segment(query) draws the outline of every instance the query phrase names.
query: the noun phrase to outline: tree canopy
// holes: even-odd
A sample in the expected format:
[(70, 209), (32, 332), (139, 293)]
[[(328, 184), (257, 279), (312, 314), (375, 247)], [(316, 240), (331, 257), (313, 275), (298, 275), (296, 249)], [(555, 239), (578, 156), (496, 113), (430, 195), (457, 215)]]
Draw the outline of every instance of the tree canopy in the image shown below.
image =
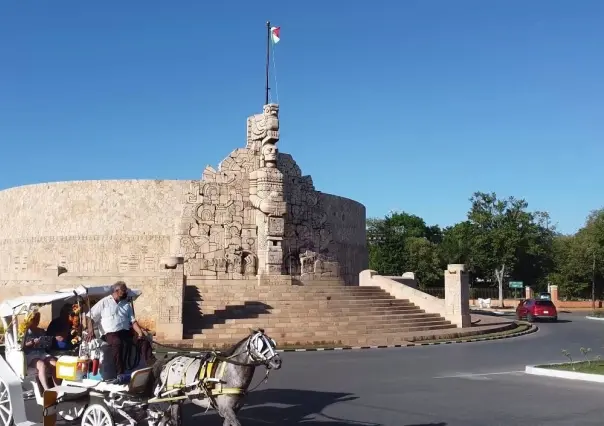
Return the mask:
[(550, 223), (550, 217), (546, 212), (531, 211), (526, 200), (513, 197), (500, 198), (494, 193), (475, 192), (470, 199), (470, 207), (464, 221), (442, 229), (438, 226), (428, 225), (421, 217), (405, 212), (393, 212), (383, 218), (372, 218), (367, 221), (367, 230), (370, 268), (384, 275), (400, 275), (405, 272), (414, 272), (422, 287), (435, 287), (443, 285), (443, 272), (447, 264), (464, 262), (470, 272), (473, 286), (495, 287), (499, 289), (499, 297), (503, 300), (503, 290), (510, 281), (520, 281), (538, 291), (547, 289), (548, 283), (558, 285), (561, 296), (569, 298), (591, 297), (592, 280), (595, 280), (596, 297), (602, 297), (601, 281), (604, 276), (604, 209), (594, 211), (589, 214), (583, 227), (575, 235), (561, 235)]

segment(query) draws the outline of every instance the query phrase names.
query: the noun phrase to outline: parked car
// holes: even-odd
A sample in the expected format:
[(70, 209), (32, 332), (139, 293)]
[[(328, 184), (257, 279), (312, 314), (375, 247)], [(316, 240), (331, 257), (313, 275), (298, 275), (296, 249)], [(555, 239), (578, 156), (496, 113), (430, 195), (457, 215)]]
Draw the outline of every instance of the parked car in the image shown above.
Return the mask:
[(516, 317), (518, 320), (525, 319), (530, 322), (534, 322), (536, 320), (544, 320), (557, 321), (558, 313), (555, 305), (551, 300), (531, 299), (521, 300), (516, 309)]
[(540, 293), (538, 298), (541, 300), (551, 300), (551, 293), (547, 292), (543, 292), (541, 293)]

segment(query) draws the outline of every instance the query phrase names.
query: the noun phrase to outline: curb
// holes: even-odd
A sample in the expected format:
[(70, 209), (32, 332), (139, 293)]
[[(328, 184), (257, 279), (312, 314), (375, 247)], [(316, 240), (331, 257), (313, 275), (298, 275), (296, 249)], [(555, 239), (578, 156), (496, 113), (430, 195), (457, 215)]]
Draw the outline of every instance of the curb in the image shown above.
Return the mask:
[[(523, 336), (537, 332), (540, 329), (535, 325), (531, 324), (529, 329), (524, 331), (501, 336), (491, 337), (481, 337), (452, 340), (439, 342), (411, 343), (404, 344), (384, 345), (354, 346), (332, 347), (328, 347), (289, 349), (281, 349), (277, 350), (278, 353), (293, 352), (308, 352), (331, 351), (357, 350), (370, 349), (376, 349), (397, 348), (408, 347), (427, 346), (446, 345), (460, 343), (465, 343), (500, 340)], [(163, 354), (197, 354), (204, 353), (204, 351), (170, 351), (166, 352), (160, 352)]]
[(588, 315), (585, 318), (589, 320), (600, 321), (604, 321), (604, 317), (596, 317)]
[[(534, 366), (525, 366), (525, 372), (526, 374), (556, 378), (574, 380), (591, 382), (600, 383), (604, 383), (604, 375), (593, 374), (562, 370), (556, 370)], [(552, 365), (561, 365), (559, 364), (549, 364)]]

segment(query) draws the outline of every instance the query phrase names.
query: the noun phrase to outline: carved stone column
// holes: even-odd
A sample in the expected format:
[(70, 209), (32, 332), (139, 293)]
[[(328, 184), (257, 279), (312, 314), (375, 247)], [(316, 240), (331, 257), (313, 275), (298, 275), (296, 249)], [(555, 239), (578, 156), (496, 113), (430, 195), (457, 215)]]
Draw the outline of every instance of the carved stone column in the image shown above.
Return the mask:
[[(258, 229), (257, 241), (258, 245), (258, 275), (281, 275), (283, 271), (283, 254), (282, 243), (284, 235), (284, 217), (287, 210), (283, 188), (283, 174), (277, 168), (278, 151), (276, 146), (279, 136), (278, 105), (274, 104), (264, 105), (263, 115), (252, 121), (248, 121), (249, 132), (248, 139), (248, 147), (255, 150), (260, 157), (260, 168), (250, 173), (249, 180), (249, 195), (252, 206), (257, 209), (256, 214), (256, 222)], [(254, 137), (249, 135), (259, 135)]]

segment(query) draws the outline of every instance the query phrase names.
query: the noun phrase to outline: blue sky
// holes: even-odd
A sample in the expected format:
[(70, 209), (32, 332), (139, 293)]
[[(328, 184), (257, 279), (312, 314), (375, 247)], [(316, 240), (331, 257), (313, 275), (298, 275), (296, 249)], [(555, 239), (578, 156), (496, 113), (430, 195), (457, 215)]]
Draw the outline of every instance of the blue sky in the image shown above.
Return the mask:
[(357, 199), (366, 205), (368, 216), (383, 216), (391, 210), (403, 210), (423, 216), (429, 224), (449, 225), (465, 218), (471, 194), (477, 190), (527, 198), (530, 208), (548, 211), (562, 232), (575, 232), (590, 210), (604, 206), (604, 143), (604, 2), (597, 0), (568, 1), (546, 0), (446, 0), (251, 2), (106, 0), (102, 1), (0, 0), (0, 188), (49, 181), (92, 179), (197, 179), (207, 163), (216, 166), (232, 149), (245, 145), (245, 117), (260, 111), (264, 98), (265, 20), (281, 27), (281, 41), (275, 48), (276, 77), (281, 114), (281, 151), (291, 153), (319, 190)]

